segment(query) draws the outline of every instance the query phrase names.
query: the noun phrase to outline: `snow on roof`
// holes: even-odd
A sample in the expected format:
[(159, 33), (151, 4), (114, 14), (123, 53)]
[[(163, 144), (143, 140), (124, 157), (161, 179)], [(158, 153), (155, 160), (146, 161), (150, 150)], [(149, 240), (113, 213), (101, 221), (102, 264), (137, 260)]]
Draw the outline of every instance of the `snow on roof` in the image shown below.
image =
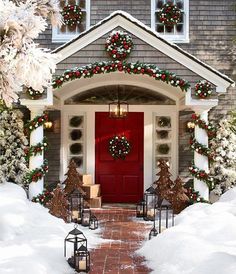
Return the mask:
[(159, 33), (155, 31), (125, 11), (119, 10), (113, 12), (108, 16), (99, 22), (95, 25), (92, 26), (74, 38), (52, 51), (53, 53), (57, 53), (69, 45), (73, 43), (93, 30), (97, 28), (106, 22), (117, 16), (121, 16), (126, 19), (143, 29), (153, 36), (165, 43), (173, 48), (201, 65), (217, 75), (227, 81), (233, 86), (235, 85), (235, 82), (229, 77), (210, 66), (186, 51), (181, 48), (175, 44), (166, 40), (165, 38), (161, 37)]

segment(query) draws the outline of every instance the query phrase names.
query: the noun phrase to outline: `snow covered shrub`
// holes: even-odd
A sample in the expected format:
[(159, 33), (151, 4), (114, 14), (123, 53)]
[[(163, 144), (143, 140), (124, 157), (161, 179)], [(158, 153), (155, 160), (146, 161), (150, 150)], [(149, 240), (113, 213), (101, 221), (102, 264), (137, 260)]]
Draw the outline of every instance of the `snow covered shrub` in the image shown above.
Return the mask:
[(216, 185), (214, 190), (215, 194), (220, 195), (236, 185), (236, 113), (232, 113), (228, 119), (222, 119), (219, 123), (218, 130), (216, 136), (216, 138), (212, 140), (211, 144), (213, 149), (211, 150), (215, 152), (214, 162), (211, 167), (211, 172), (215, 179)]
[(0, 183), (7, 181), (11, 181), (21, 185), (25, 184), (24, 183), (24, 178), (27, 171), (28, 173), (27, 163), (25, 157), (25, 151), (28, 141), (24, 134), (24, 126), (22, 118), (22, 113), (18, 110), (3, 110), (0, 114)]

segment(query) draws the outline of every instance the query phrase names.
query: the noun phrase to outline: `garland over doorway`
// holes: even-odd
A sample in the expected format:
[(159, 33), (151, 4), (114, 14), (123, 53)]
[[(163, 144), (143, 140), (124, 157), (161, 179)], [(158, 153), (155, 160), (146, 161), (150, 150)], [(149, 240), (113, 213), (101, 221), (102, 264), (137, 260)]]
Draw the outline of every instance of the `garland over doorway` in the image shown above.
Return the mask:
[(163, 70), (159, 69), (156, 65), (137, 62), (135, 63), (129, 63), (125, 61), (121, 61), (115, 60), (117, 61), (110, 61), (96, 62), (92, 64), (67, 70), (62, 74), (54, 79), (52, 84), (54, 88), (59, 88), (63, 86), (66, 82), (82, 78), (90, 78), (97, 74), (104, 74), (114, 72), (122, 72), (130, 74), (136, 74), (147, 75), (155, 79), (166, 83), (171, 85), (175, 87), (179, 87), (183, 91), (187, 91), (190, 86), (189, 82), (179, 77), (174, 73), (170, 72), (167, 70)]

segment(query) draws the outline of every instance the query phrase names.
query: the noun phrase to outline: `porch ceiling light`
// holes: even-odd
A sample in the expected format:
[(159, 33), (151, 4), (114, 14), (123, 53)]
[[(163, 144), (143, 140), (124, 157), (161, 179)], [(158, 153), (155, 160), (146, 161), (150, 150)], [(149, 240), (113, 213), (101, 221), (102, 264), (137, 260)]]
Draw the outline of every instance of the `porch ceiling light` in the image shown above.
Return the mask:
[(128, 115), (129, 107), (128, 103), (126, 102), (122, 102), (118, 100), (117, 102), (113, 102), (109, 104), (109, 116), (110, 118), (114, 118), (118, 119), (120, 118), (124, 118)]

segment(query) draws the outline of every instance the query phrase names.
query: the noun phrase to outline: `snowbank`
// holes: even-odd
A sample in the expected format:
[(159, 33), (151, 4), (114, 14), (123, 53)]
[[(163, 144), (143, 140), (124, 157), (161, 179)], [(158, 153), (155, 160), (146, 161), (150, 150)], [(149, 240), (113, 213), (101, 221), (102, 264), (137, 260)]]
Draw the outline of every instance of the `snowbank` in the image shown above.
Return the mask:
[[(69, 267), (63, 255), (64, 239), (69, 231), (73, 229), (73, 224), (65, 224), (62, 220), (48, 214), (48, 210), (38, 204), (33, 203), (27, 200), (25, 193), (21, 187), (11, 183), (0, 184), (0, 273), (5, 274), (68, 274), (74, 273), (73, 269)], [(83, 231), (88, 240), (89, 247), (93, 247), (102, 242), (97, 233), (86, 228), (82, 228), (80, 225), (79, 229)]]
[(182, 212), (176, 219), (176, 226), (165, 231), (161, 234), (149, 241), (137, 252), (147, 258), (149, 267), (155, 270), (151, 273), (162, 274), (227, 274), (236, 273), (236, 187), (223, 195), (220, 200), (212, 205), (206, 204), (196, 204), (189, 207)]

